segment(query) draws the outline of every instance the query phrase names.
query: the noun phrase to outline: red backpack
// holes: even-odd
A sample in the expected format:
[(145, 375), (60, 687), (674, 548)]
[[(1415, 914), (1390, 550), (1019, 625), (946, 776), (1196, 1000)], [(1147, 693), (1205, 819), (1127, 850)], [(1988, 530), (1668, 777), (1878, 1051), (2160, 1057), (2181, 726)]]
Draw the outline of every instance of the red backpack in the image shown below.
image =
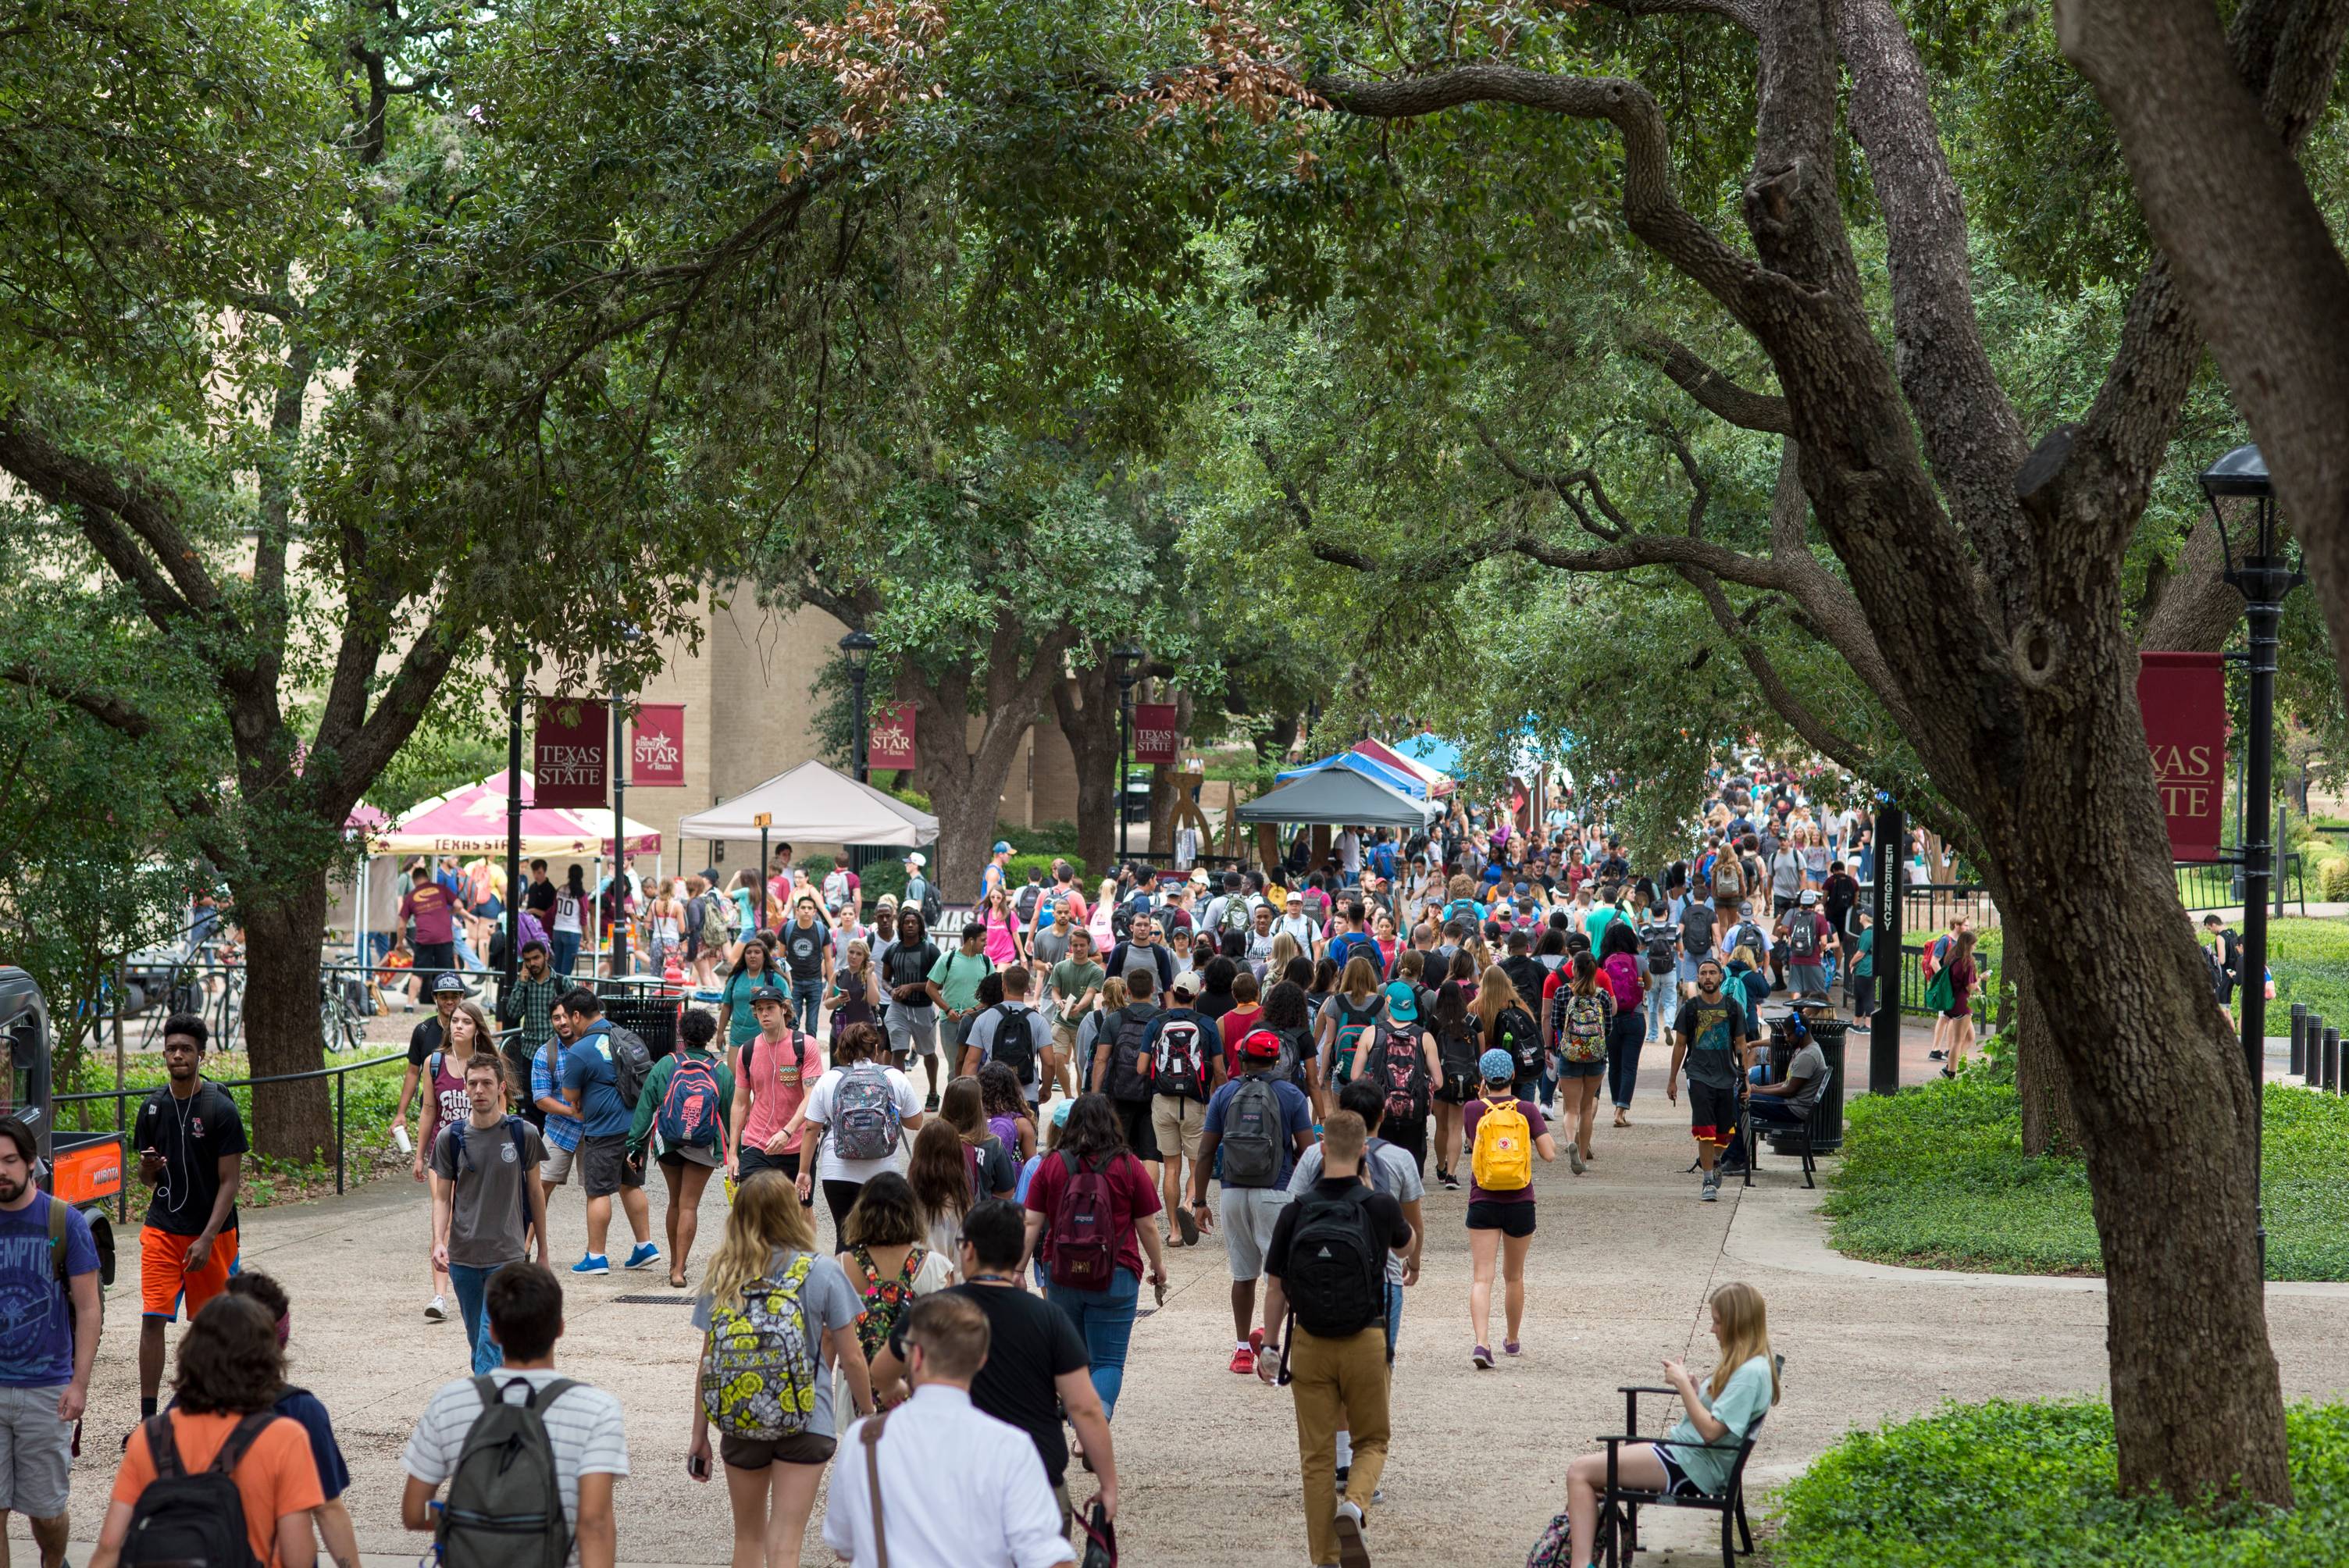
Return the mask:
[(1063, 1152), (1068, 1176), (1050, 1228), (1051, 1281), (1065, 1288), (1094, 1291), (1106, 1290), (1113, 1282), (1117, 1246), (1113, 1188), (1105, 1172), (1116, 1155), (1111, 1154), (1091, 1167), (1080, 1162), (1073, 1153)]

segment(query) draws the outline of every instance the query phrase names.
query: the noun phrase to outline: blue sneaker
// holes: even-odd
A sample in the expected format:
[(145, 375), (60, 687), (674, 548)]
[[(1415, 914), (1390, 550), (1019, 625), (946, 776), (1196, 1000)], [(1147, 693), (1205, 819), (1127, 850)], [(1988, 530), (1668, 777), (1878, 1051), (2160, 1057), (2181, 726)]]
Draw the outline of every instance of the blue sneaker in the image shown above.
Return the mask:
[(572, 1266), (570, 1273), (578, 1276), (608, 1274), (610, 1268), (608, 1258), (604, 1254), (587, 1253), (576, 1264)]
[(624, 1266), (630, 1270), (637, 1270), (647, 1266), (660, 1258), (662, 1254), (657, 1244), (647, 1242), (636, 1245)]

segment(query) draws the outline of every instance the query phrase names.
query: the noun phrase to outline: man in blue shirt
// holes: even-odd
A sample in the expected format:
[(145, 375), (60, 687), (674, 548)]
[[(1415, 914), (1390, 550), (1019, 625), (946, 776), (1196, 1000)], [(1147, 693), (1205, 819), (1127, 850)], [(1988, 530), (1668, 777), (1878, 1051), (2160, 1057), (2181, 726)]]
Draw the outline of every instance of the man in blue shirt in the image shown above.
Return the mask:
[[(1202, 1229), (1212, 1229), (1217, 1222), (1209, 1212), (1206, 1193), (1208, 1171), (1217, 1171), (1221, 1186), (1220, 1222), (1232, 1277), (1231, 1304), (1237, 1331), (1231, 1371), (1249, 1374), (1271, 1325), (1252, 1328), (1257, 1281), (1265, 1273), (1266, 1253), (1281, 1211), (1290, 1200), (1288, 1185), (1298, 1157), (1313, 1143), (1313, 1119), (1310, 1101), (1294, 1083), (1270, 1076), (1283, 1047), (1279, 1035), (1259, 1028), (1242, 1037), (1237, 1047), (1240, 1073), (1216, 1088), (1208, 1102), (1191, 1179), (1191, 1212)], [(1279, 1135), (1273, 1139), (1276, 1159), (1270, 1185), (1236, 1184), (1232, 1178), (1240, 1150), (1237, 1146), (1220, 1164), (1216, 1156), (1228, 1131), (1236, 1140), (1261, 1138), (1270, 1129), (1252, 1130), (1233, 1118), (1232, 1104), (1244, 1090), (1255, 1098), (1269, 1088), (1279, 1113)]]
[(608, 1274), (610, 1263), (604, 1250), (610, 1220), (612, 1193), (618, 1192), (636, 1243), (624, 1266), (639, 1270), (660, 1259), (660, 1249), (649, 1240), (649, 1210), (643, 1190), (644, 1164), (628, 1161), (626, 1147), (635, 1109), (620, 1095), (608, 1022), (602, 1017), (600, 1000), (584, 986), (564, 996), (561, 1006), (571, 1016), (576, 1035), (564, 1056), (562, 1083), (564, 1099), (582, 1122), (582, 1135), (575, 1159), (586, 1201), (587, 1252), (571, 1271), (574, 1275)]
[(0, 1435), (6, 1453), (0, 1460), (0, 1532), (10, 1511), (26, 1514), (44, 1568), (62, 1568), (68, 1535), (68, 1485), (74, 1436), (85, 1405), (100, 1323), (98, 1255), (88, 1219), (34, 1186), (39, 1150), (35, 1135), (22, 1121), (0, 1117)]

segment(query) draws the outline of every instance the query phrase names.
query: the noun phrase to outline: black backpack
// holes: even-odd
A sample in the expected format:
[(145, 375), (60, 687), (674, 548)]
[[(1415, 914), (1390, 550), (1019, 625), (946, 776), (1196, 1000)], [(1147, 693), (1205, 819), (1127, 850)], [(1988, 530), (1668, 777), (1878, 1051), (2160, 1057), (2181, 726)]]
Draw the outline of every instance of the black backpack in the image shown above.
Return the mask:
[(505, 1401), (493, 1377), (478, 1377), (472, 1380), (484, 1407), (469, 1429), (450, 1480), (449, 1493), (434, 1535), (440, 1568), (564, 1568), (572, 1549), (571, 1530), (564, 1511), (555, 1457), (543, 1418), (548, 1407), (577, 1384), (567, 1378), (554, 1378), (519, 1404)]
[(232, 1430), (205, 1470), (191, 1474), (183, 1467), (170, 1411), (159, 1413), (143, 1423), (155, 1476), (136, 1501), (119, 1560), (125, 1568), (165, 1568), (169, 1565), (202, 1565), (205, 1568), (259, 1568), (249, 1543), (243, 1503), (232, 1473), (264, 1429), (280, 1418), (274, 1409), (246, 1414)]
[(999, 1017), (993, 1038), (990, 1059), (1010, 1068), (1022, 1085), (1034, 1078), (1038, 1049), (1035, 1033), (1041, 1016), (1035, 1009), (1007, 1002), (999, 1006)]
[(1660, 922), (1647, 926), (1648, 937), (1645, 947), (1648, 972), (1652, 975), (1668, 975), (1673, 973), (1676, 960), (1674, 927)]
[(651, 1070), (653, 1058), (647, 1042), (632, 1030), (621, 1026), (609, 1026), (608, 1037), (617, 1091), (623, 1103), (632, 1113), (641, 1098)]
[(1023, 926), (1032, 926), (1036, 910), (1045, 891), (1040, 883), (1031, 882), (1024, 885), (1014, 897), (1013, 907)]
[(1544, 1066), (1544, 1047), (1539, 1027), (1532, 1015), (1522, 1006), (1512, 1006), (1504, 1009), (1494, 1021), (1495, 1044), (1511, 1056), (1520, 1080), (1540, 1075)]
[(1153, 1095), (1154, 1053), (1143, 1045), (1143, 1037), (1156, 1014), (1155, 1010), (1139, 1010), (1130, 1005), (1116, 1016), (1114, 1042), (1106, 1086), (1111, 1099), (1130, 1102), (1146, 1100)]
[(1223, 1183), (1234, 1188), (1269, 1188), (1275, 1185), (1280, 1170), (1282, 1147), (1286, 1141), (1285, 1120), (1274, 1078), (1253, 1074), (1239, 1080), (1225, 1107), (1219, 1148)]
[(1321, 1191), (1318, 1187), (1300, 1199), (1283, 1282), (1297, 1325), (1319, 1338), (1346, 1338), (1384, 1320), (1386, 1311), (1385, 1245), (1375, 1233), (1368, 1205), (1373, 1190), (1356, 1183), (1337, 1196)]

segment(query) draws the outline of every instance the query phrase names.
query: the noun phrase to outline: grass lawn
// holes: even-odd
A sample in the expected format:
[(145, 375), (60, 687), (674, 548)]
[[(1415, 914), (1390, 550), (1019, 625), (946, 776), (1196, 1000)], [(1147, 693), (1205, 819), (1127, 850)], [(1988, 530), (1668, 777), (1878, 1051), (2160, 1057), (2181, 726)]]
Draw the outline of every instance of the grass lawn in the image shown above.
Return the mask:
[(2039, 1404), (2002, 1401), (1946, 1407), (1932, 1415), (1846, 1436), (1772, 1500), (1778, 1528), (1767, 1556), (1779, 1568), (2313, 1568), (2343, 1562), (2349, 1533), (2349, 1406), (2292, 1406), (2286, 1418), (2295, 1509), (2285, 1513), (2235, 1502), (2188, 1511), (2167, 1501), (2118, 1494), (2111, 1412), (2101, 1400), (2069, 1400)]
[[(390, 1128), (406, 1065), (401, 1060), (347, 1074), (346, 1098), (347, 1183), (352, 1185), (408, 1163), (392, 1144)], [(330, 1150), (324, 1160), (296, 1164), (248, 1154), (238, 1205), (256, 1209), (333, 1192), (336, 1166)], [(160, 1054), (128, 1057), (124, 1087), (143, 1091), (163, 1085), (166, 1074)], [(111, 1127), (114, 1110), (108, 1101), (58, 1108), (60, 1127)], [(215, 1080), (238, 1079), (249, 1072), (249, 1062), (242, 1053), (207, 1053), (203, 1065), (205, 1076)], [(111, 1057), (88, 1064), (72, 1087), (76, 1091), (109, 1090), (114, 1087)], [(250, 1088), (229, 1088), (250, 1133), (252, 1110)], [(125, 1125), (136, 1113), (139, 1100), (124, 1101)], [(136, 1212), (144, 1202), (134, 1189), (131, 1207)], [(372, 1051), (378, 1056), (392, 1048), (387, 1045)], [(333, 1087), (328, 1081), (330, 1119)]]
[[(2020, 1107), (2010, 1064), (1985, 1061), (1957, 1078), (1888, 1098), (1862, 1097), (1850, 1102), (1845, 1151), (1831, 1168), (1826, 1208), (1837, 1250), (1872, 1261), (1992, 1273), (2096, 1274), (2101, 1264), (2085, 1169), (2075, 1159), (2026, 1157), (2022, 1151)], [(2271, 1085), (2265, 1109), (2264, 1180), (2270, 1277), (2280, 1280), (2349, 1281), (2349, 1099)]]

